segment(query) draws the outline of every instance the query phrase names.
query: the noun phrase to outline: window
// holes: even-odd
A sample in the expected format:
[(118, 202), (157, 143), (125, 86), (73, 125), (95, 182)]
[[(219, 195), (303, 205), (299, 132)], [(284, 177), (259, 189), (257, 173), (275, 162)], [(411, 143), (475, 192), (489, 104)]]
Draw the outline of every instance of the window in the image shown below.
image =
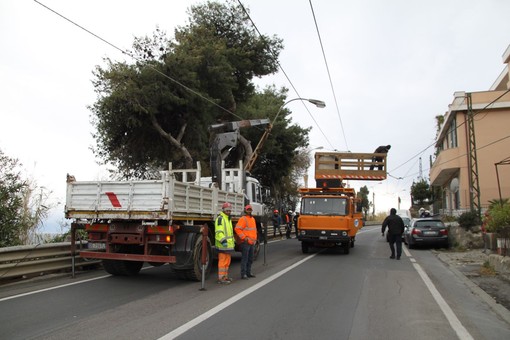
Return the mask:
[(346, 198), (319, 197), (314, 197), (312, 198), (306, 198), (302, 200), (302, 215), (348, 215), (348, 203)]
[(457, 139), (457, 128), (456, 119), (455, 116), (450, 124), (450, 126), (448, 132), (448, 139), (449, 143), (448, 144), (448, 148), (455, 148), (458, 146)]

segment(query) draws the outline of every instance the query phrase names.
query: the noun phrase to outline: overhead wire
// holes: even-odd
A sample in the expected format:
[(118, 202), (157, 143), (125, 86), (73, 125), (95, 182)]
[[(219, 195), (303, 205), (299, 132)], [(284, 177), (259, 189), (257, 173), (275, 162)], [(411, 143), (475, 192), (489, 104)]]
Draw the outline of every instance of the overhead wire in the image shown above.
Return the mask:
[(329, 83), (332, 91), (336, 109), (340, 124), (345, 144), (347, 151), (349, 151), (349, 147), (347, 141), (345, 132), (341, 116), (338, 103), (337, 98), (333, 84), (326, 56), (322, 40), (319, 28), (314, 9), (313, 5), (311, 0), (309, 2), (316, 29), (317, 34), (318, 38), (320, 44), (323, 57), (329, 80)]
[[(144, 62), (131, 53), (121, 48), (110, 42), (86, 28), (75, 22), (49, 7), (37, 0), (33, 0), (38, 4), (52, 12), (65, 20), (81, 29), (91, 35), (107, 44), (115, 49), (139, 62)], [(220, 105), (208, 98), (203, 95), (197, 91), (187, 86), (181, 82), (162, 72), (150, 64), (146, 64), (147, 67), (178, 85), (182, 87), (188, 91), (198, 96), (204, 100), (210, 103), (224, 111), (242, 120), (243, 118), (235, 113)]]
[[(508, 93), (510, 92), (509, 88), (496, 98), (490, 102), (482, 108), (478, 110), (477, 110), (473, 113), (473, 117), (474, 117), (483, 112), (487, 109), (492, 105), (498, 101), (504, 96)], [(410, 159), (401, 164), (395, 168), (390, 171), (392, 172), (398, 169), (406, 164), (415, 158), (423, 154), (424, 152), (437, 143), (437, 139), (434, 142), (418, 153), (410, 158)], [(456, 125), (456, 129), (458, 129), (464, 125), (465, 121)], [(503, 138), (504, 139), (508, 138), (508, 136)], [(465, 156), (465, 154), (460, 156), (459, 157)], [(477, 150), (478, 150), (482, 148), (477, 148)], [(455, 159), (458, 158), (457, 156)], [(484, 146), (485, 147), (489, 145)]]
[[(274, 60), (294, 91), (298, 97), (302, 97), (299, 92), (294, 85), (290, 78), (281, 65), (273, 50), (269, 48), (269, 50), (273, 56)], [(316, 126), (319, 130), (332, 149), (335, 149), (333, 145), (328, 138), (307, 107), (303, 101), (302, 103), (303, 105)], [(264, 38), (257, 26), (244, 6), (240, 0), (238, 2), (244, 12), (254, 28), (261, 38), (265, 39)]]

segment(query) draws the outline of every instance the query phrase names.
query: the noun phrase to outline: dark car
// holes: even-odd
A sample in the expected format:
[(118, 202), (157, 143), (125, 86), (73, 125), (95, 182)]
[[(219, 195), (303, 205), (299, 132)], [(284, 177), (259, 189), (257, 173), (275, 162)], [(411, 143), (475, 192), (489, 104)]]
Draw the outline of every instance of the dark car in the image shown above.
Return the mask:
[(404, 234), (404, 241), (410, 249), (418, 245), (425, 245), (435, 247), (442, 247), (447, 248), (449, 247), (448, 230), (444, 223), (440, 219), (432, 218), (419, 218), (411, 220), (410, 226), (406, 230)]
[(401, 216), (402, 220), (403, 220), (405, 229), (404, 228), (404, 233), (402, 235), (402, 240), (405, 241), (405, 232), (410, 226), (411, 220), (410, 218), (405, 216)]

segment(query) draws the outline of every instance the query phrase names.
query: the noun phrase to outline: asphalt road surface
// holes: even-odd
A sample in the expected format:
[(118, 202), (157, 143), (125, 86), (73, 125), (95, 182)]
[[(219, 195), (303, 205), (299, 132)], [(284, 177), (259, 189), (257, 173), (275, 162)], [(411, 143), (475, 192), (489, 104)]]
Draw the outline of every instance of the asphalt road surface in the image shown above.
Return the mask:
[(77, 278), (57, 277), (9, 285), (0, 287), (0, 339), (287, 339), (510, 339), (510, 325), (498, 315), (488, 303), (472, 292), (463, 280), (453, 273), (428, 249), (406, 250), (400, 261), (389, 259), (389, 249), (385, 238), (381, 237), (379, 226), (364, 227), (358, 234), (355, 246), (348, 255), (327, 251), (313, 251), (309, 254), (302, 254), (299, 242), (295, 239), (276, 241), (270, 243), (254, 265), (255, 278), (240, 281), (240, 256), (235, 254), (230, 273), (235, 282), (227, 286), (216, 284), (214, 272), (206, 282), (206, 290), (202, 292), (200, 283), (183, 281), (174, 277), (167, 266), (145, 268), (137, 277), (113, 277), (102, 271), (80, 273)]

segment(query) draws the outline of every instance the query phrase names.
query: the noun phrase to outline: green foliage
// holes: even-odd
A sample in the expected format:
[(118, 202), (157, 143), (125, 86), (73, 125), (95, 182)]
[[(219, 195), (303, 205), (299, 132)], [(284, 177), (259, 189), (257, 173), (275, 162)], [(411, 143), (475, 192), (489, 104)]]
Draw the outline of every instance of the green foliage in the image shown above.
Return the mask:
[(458, 222), (460, 226), (467, 230), (470, 230), (473, 226), (480, 225), (481, 223), (480, 216), (479, 218), (478, 212), (474, 211), (469, 211), (471, 212), (466, 212), (460, 215), (458, 219)]
[(422, 205), (426, 203), (430, 203), (432, 198), (432, 192), (431, 188), (429, 184), (425, 179), (421, 179), (421, 180), (417, 182), (413, 182), (413, 183), (411, 187), (411, 194), (413, 198), (413, 205)]
[(20, 212), (23, 208), (23, 191), (27, 184), (23, 179), (19, 170), (20, 165), (18, 160), (6, 156), (0, 149), (0, 247), (20, 245), (21, 243), (19, 236), (19, 232), (21, 224), (20, 216)]
[[(136, 63), (113, 62), (106, 58), (106, 67), (96, 67), (94, 85), (99, 98), (91, 107), (97, 145), (94, 152), (102, 162), (112, 164), (118, 168), (122, 176), (142, 178), (153, 177), (154, 170), (166, 168), (169, 161), (174, 162), (174, 168), (191, 168), (196, 160), (204, 161), (209, 159), (209, 125), (222, 121), (234, 121), (247, 118), (241, 107), (246, 108), (253, 97), (261, 94), (256, 92), (252, 79), (276, 72), (278, 68), (277, 57), (282, 47), (281, 39), (258, 35), (241, 6), (230, 0), (226, 3), (211, 2), (191, 7), (189, 23), (175, 30), (175, 38), (169, 39), (163, 31), (156, 30), (151, 37), (135, 38), (132, 54), (138, 59)], [(267, 106), (257, 113), (256, 118), (264, 118), (272, 110)]]
[(496, 233), (503, 237), (507, 238), (510, 237), (510, 203), (507, 202), (503, 204), (497, 204), (491, 205), (487, 213), (485, 218), (486, 228), (488, 232)]
[(17, 246), (15, 245), (29, 244), (41, 223), (47, 216), (52, 205), (47, 203), (50, 193), (46, 189), (38, 187), (35, 181), (24, 178), (21, 173), (21, 165), (18, 160), (8, 157), (0, 149), (0, 247)]
[(364, 187), (361, 187), (358, 193), (358, 198), (362, 199), (361, 200), (361, 204), (363, 209), (363, 214), (365, 217), (365, 219), (368, 215), (368, 214), (370, 207), (370, 203), (368, 198), (369, 192), (368, 187), (366, 186), (362, 186)]

